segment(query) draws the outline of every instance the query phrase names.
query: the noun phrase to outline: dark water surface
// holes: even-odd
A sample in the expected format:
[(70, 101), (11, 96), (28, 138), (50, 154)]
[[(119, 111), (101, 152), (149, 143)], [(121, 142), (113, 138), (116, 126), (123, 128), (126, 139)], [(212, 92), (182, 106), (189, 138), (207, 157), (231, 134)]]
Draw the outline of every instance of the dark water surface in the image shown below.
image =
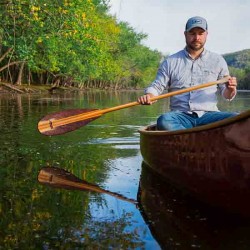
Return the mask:
[[(49, 137), (41, 135), (37, 130), (37, 122), (47, 114), (65, 109), (84, 108), (106, 108), (135, 101), (140, 92), (124, 92), (120, 93), (106, 92), (90, 92), (86, 93), (75, 93), (57, 94), (45, 96), (27, 95), (0, 95), (0, 126), (1, 130), (0, 139), (0, 249), (188, 249), (250, 249), (250, 222), (240, 218), (228, 215), (193, 201), (177, 192), (153, 174), (143, 165), (140, 153), (138, 128), (154, 122), (157, 116), (167, 110), (168, 100), (162, 100), (151, 106), (138, 106), (106, 114), (82, 128), (64, 135)], [(36, 180), (40, 169), (47, 166), (52, 166), (67, 170), (79, 178), (97, 185), (102, 188), (122, 195), (130, 199), (138, 200), (138, 206), (107, 194), (61, 189), (42, 185)], [(239, 93), (234, 102), (220, 102), (221, 110), (242, 111), (250, 108), (250, 93)]]

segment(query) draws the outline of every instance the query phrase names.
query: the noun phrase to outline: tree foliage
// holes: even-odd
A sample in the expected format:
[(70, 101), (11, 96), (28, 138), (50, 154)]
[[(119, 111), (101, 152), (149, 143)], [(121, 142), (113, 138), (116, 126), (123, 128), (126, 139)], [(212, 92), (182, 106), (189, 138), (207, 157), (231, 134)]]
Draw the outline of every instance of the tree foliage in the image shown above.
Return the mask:
[(245, 49), (247, 50), (244, 50), (236, 52), (223, 55), (229, 66), (230, 74), (237, 77), (239, 86), (238, 88), (241, 89), (250, 89), (250, 49)]
[(126, 23), (118, 23), (115, 18), (108, 13), (109, 7), (106, 0), (52, 0), (7, 0), (0, 4), (0, 15), (2, 22), (2, 27), (0, 31), (0, 39), (1, 43), (0, 54), (5, 56), (0, 61), (0, 71), (2, 79), (14, 83), (44, 83), (71, 84), (89, 87), (112, 87), (116, 88), (138, 86), (153, 77), (152, 73), (157, 66), (161, 56), (159, 52), (150, 50), (140, 43), (147, 36), (142, 33), (138, 33)]

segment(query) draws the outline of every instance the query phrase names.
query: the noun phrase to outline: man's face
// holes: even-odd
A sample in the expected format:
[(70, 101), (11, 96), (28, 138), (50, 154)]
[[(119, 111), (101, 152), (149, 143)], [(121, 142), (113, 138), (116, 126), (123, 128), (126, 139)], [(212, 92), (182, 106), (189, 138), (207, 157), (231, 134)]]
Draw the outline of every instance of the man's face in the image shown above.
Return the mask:
[(188, 48), (193, 50), (196, 51), (197, 51), (203, 48), (206, 41), (207, 35), (207, 31), (205, 31), (201, 28), (197, 28), (199, 27), (189, 30), (191, 31), (184, 32), (186, 40), (186, 44)]

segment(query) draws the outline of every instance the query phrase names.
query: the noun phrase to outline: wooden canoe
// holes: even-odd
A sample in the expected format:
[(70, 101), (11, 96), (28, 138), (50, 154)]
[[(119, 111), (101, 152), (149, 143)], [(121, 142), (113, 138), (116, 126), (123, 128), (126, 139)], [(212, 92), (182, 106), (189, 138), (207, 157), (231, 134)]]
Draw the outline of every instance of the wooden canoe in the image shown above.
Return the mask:
[(154, 125), (140, 129), (140, 146), (144, 162), (151, 168), (167, 180), (173, 183), (178, 187), (187, 191), (201, 200), (209, 203), (213, 205), (222, 207), (227, 210), (249, 216), (250, 214), (250, 110), (231, 118), (226, 119), (222, 121), (207, 125), (185, 130), (173, 131), (156, 131)]

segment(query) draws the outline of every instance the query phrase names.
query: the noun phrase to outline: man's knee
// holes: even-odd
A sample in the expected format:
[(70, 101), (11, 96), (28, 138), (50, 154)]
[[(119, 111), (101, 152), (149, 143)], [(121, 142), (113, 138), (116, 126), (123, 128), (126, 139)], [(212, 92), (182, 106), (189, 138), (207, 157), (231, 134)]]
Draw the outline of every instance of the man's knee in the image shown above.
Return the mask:
[(169, 130), (168, 125), (169, 123), (168, 119), (167, 121), (165, 115), (161, 115), (157, 120), (157, 129), (160, 130)]
[(157, 129), (160, 130), (167, 130), (171, 131), (172, 130), (176, 130), (176, 114), (173, 113), (175, 112), (169, 112), (167, 113), (166, 113), (160, 116), (157, 120)]

